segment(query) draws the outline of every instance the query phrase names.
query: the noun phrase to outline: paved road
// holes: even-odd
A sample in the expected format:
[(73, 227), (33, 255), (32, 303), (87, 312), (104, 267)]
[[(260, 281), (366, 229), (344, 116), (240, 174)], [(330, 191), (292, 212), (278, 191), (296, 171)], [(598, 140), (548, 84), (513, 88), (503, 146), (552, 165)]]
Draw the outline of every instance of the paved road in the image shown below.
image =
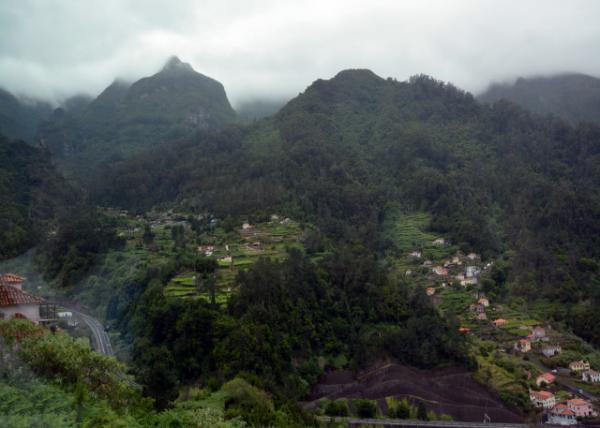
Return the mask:
[(528, 428), (528, 425), (524, 424), (468, 422), (448, 421), (428, 421), (412, 420), (390, 419), (369, 419), (347, 418), (339, 418), (319, 417), (318, 419), (324, 422), (328, 422), (333, 419), (336, 422), (346, 422), (349, 427), (374, 426), (395, 427), (403, 427), (408, 428), (413, 427), (424, 428), (428, 427), (437, 428), (459, 428), (463, 427), (468, 428)]
[(112, 356), (114, 355), (109, 337), (101, 323), (96, 319), (88, 315), (75, 310), (70, 308), (68, 308), (72, 313), (82, 319), (90, 329), (93, 335), (93, 340), (94, 348), (96, 351), (108, 356)]

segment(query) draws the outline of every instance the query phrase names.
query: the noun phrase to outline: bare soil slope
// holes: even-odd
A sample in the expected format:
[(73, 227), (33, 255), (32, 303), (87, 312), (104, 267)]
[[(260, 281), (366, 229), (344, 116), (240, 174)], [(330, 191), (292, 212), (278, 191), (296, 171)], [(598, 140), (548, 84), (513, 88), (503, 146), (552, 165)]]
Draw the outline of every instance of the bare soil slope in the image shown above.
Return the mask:
[(393, 363), (380, 363), (355, 376), (349, 371), (337, 371), (326, 374), (313, 388), (305, 405), (307, 409), (314, 408), (320, 400), (328, 400), (362, 398), (377, 400), (380, 408), (385, 415), (387, 411), (385, 397), (407, 398), (414, 403), (422, 401), (429, 410), (450, 415), (457, 421), (482, 422), (486, 413), (493, 422), (522, 422), (523, 418), (519, 414), (505, 406), (498, 397), (473, 380), (470, 373), (460, 368), (450, 368), (423, 370)]

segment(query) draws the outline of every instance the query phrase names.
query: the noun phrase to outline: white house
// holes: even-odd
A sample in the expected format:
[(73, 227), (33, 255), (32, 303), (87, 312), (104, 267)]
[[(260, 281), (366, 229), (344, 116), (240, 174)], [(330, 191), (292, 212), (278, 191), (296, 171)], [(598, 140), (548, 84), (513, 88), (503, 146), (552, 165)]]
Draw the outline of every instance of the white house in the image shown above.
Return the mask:
[(2, 318), (9, 319), (14, 317), (19, 318), (25, 318), (37, 324), (41, 321), (40, 313), (40, 306), (43, 302), (43, 299), (32, 295), (24, 291), (17, 287), (0, 283), (0, 313)]
[(467, 266), (466, 269), (465, 276), (468, 278), (475, 277), (479, 275), (481, 271), (481, 269), (477, 266)]
[(542, 347), (541, 351), (544, 356), (548, 358), (552, 357), (558, 354), (562, 351), (562, 349), (560, 345), (556, 344), (557, 345), (549, 345)]
[(444, 246), (445, 244), (445, 239), (443, 238), (438, 238), (433, 241), (433, 245), (440, 246)]
[(569, 369), (574, 372), (589, 370), (590, 370), (590, 366), (589, 362), (581, 360), (577, 361), (574, 361), (569, 364)]
[(529, 395), (530, 395), (530, 399), (534, 407), (549, 409), (552, 409), (556, 404), (555, 395), (548, 391), (538, 391), (530, 390)]
[(582, 380), (585, 382), (596, 383), (600, 382), (600, 373), (596, 371), (590, 369), (582, 372)]
[(568, 405), (562, 404), (558, 404), (548, 412), (547, 417), (547, 423), (557, 425), (573, 425), (577, 424), (576, 413), (567, 406)]

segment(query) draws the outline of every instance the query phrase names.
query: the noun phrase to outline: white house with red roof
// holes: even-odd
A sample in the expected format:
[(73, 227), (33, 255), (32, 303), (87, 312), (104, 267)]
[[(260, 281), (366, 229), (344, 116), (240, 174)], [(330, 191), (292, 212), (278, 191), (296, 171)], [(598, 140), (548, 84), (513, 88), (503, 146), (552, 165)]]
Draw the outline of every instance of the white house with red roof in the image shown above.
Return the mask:
[(547, 413), (547, 424), (564, 425), (573, 425), (577, 424), (576, 413), (566, 405), (561, 403), (557, 405), (553, 408)]
[(3, 319), (18, 318), (25, 318), (37, 324), (41, 321), (40, 312), (40, 306), (44, 300), (28, 293), (22, 290), (23, 277), (21, 280), (15, 280), (16, 276), (9, 274), (0, 275), (0, 313)]
[(531, 402), (535, 407), (548, 409), (552, 409), (556, 404), (556, 400), (554, 394), (548, 391), (538, 391), (530, 390), (529, 393)]
[(539, 388), (542, 384), (548, 385), (552, 384), (555, 380), (555, 376), (551, 373), (547, 372), (540, 375), (536, 378), (536, 384)]
[(590, 401), (579, 398), (574, 398), (576, 399), (571, 399), (567, 401), (567, 407), (574, 412), (576, 417), (584, 417), (597, 416), (597, 414), (594, 410), (592, 405)]

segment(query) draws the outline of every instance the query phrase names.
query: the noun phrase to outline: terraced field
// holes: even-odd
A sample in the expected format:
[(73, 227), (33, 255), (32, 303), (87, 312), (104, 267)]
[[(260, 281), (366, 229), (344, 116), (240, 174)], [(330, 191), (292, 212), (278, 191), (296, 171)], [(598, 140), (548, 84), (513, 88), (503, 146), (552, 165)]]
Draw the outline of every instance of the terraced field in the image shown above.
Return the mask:
[[(216, 259), (219, 267), (215, 278), (216, 302), (224, 305), (235, 288), (235, 278), (240, 271), (256, 262), (261, 257), (268, 257), (274, 259), (281, 259), (285, 257), (286, 249), (290, 247), (302, 247), (300, 240), (302, 230), (296, 222), (275, 220), (268, 222), (257, 224), (246, 230), (238, 230), (233, 234), (226, 234), (218, 229), (205, 239), (215, 247), (211, 256)], [(210, 299), (210, 291), (204, 288), (196, 286), (195, 273), (190, 271), (181, 273), (171, 280), (165, 289), (165, 294), (170, 297)]]

